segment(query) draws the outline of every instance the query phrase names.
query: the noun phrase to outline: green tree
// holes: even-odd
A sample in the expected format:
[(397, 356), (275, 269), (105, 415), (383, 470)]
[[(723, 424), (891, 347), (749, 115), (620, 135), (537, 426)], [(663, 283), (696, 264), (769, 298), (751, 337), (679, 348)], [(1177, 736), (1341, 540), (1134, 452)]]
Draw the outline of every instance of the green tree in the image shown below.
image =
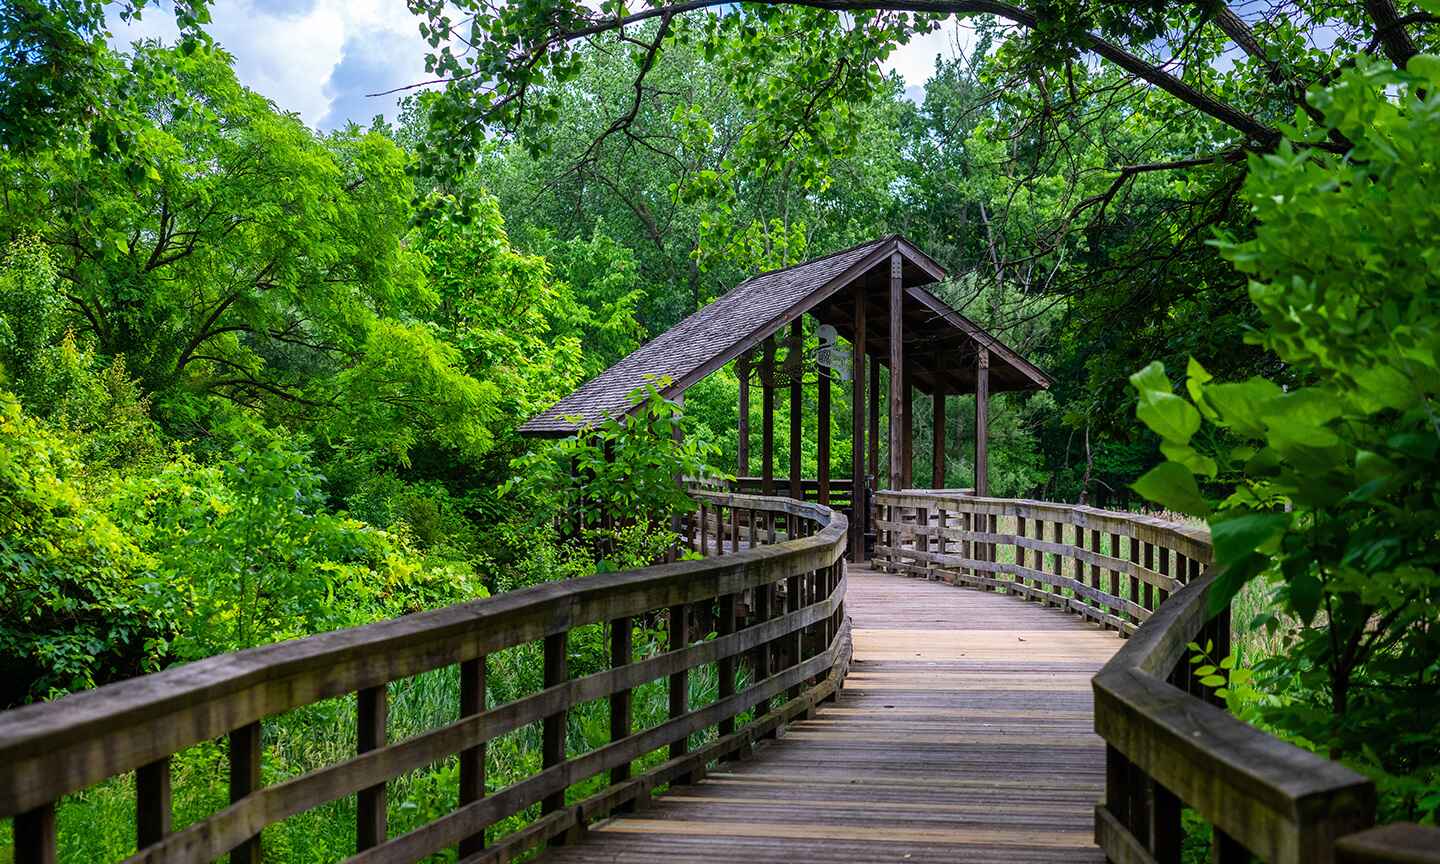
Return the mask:
[[(1379, 775), (1385, 790), (1398, 793), (1410, 819), (1440, 803), (1440, 742), (1428, 717), (1440, 694), (1440, 550), (1434, 525), (1440, 520), (1440, 426), (1434, 405), (1440, 393), (1440, 244), (1440, 95), (1440, 59), (1420, 54), (1403, 71), (1364, 61), (1311, 97), (1324, 122), (1303, 125), (1272, 155), (1252, 158), (1244, 193), (1259, 222), (1253, 240), (1221, 239), (1222, 253), (1250, 278), (1249, 293), (1266, 326), (1252, 338), (1294, 370), (1298, 385), (1285, 387), (1261, 377), (1223, 384), (1192, 359), (1183, 396), (1174, 393), (1161, 365), (1153, 364), (1132, 378), (1141, 395), (1137, 416), (1162, 439), (1166, 460), (1138, 481), (1136, 489), (1165, 506), (1210, 519), (1220, 576), (1214, 602), (1223, 604), (1248, 581), (1261, 576), (1274, 585), (1280, 613), (1294, 616), (1286, 655), (1263, 665), (1274, 685), (1299, 684), (1265, 715), (1275, 724)], [(1354, 147), (1341, 157), (1315, 145), (1340, 135)], [(1274, 628), (1284, 624), (1272, 613), (1260, 622)]]

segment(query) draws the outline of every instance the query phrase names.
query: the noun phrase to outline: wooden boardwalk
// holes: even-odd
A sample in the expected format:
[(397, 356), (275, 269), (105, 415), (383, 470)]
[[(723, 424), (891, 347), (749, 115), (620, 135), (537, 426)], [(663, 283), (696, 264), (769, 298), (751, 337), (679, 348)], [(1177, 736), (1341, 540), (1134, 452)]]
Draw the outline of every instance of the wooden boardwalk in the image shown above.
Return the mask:
[(1059, 610), (1001, 595), (857, 568), (851, 570), (846, 606), (854, 626), (854, 661), (841, 697), (756, 751), (753, 759), (725, 765), (698, 784), (674, 788), (641, 813), (597, 823), (577, 845), (552, 849), (543, 859), (550, 862), (741, 861), (752, 864), (830, 860), (936, 862), (1100, 862), (1105, 859), (1093, 844), (1094, 807), (1104, 788), (1104, 745), (1093, 729), (1090, 679), (1122, 643), (1115, 635)]

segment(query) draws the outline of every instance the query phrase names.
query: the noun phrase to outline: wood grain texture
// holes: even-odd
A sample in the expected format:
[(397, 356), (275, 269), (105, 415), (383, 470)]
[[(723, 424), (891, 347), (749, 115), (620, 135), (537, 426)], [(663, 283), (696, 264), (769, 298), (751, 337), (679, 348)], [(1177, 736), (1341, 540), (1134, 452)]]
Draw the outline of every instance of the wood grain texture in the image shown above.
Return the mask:
[(1092, 731), (1090, 678), (1122, 643), (1100, 628), (1057, 609), (1017, 603), (1004, 596), (851, 567), (845, 601), (854, 640), (853, 664), (836, 701), (820, 705), (812, 720), (798, 720), (746, 762), (727, 763), (698, 783), (658, 796), (648, 810), (598, 823), (579, 844), (546, 852), (544, 862), (705, 860), (710, 862), (895, 861), (930, 862), (1103, 862), (1094, 842), (1094, 806), (1105, 780), (1105, 745)]

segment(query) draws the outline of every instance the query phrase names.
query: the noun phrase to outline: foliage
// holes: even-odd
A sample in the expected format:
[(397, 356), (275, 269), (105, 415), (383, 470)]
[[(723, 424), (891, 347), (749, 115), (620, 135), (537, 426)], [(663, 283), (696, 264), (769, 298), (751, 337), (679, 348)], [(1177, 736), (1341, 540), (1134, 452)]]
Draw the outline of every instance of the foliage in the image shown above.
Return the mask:
[[(1245, 193), (1260, 223), (1252, 240), (1221, 239), (1221, 251), (1250, 277), (1250, 295), (1267, 326), (1252, 337), (1297, 372), (1301, 386), (1284, 387), (1260, 377), (1220, 384), (1196, 361), (1189, 363), (1185, 397), (1174, 393), (1161, 365), (1153, 364), (1132, 378), (1141, 395), (1137, 416), (1162, 439), (1163, 462), (1136, 483), (1137, 491), (1170, 508), (1210, 519), (1220, 575), (1215, 600), (1222, 604), (1256, 576), (1277, 582), (1280, 612), (1297, 618), (1285, 654), (1256, 666), (1290, 697), (1264, 713), (1267, 721), (1377, 774), (1407, 809), (1433, 810), (1439, 786), (1440, 739), (1425, 717), (1440, 695), (1440, 556), (1434, 527), (1440, 519), (1440, 432), (1434, 408), (1440, 391), (1439, 210), (1436, 194), (1440, 161), (1440, 60), (1421, 55), (1404, 71), (1364, 62), (1312, 97), (1325, 125), (1296, 130), (1302, 144), (1252, 159)], [(1355, 144), (1342, 158), (1313, 148), (1336, 132)], [(1260, 623), (1281, 626), (1274, 613)]]
[(150, 572), (146, 552), (91, 499), (78, 449), (24, 412), (14, 395), (0, 390), (0, 568), (6, 575), (0, 586), (0, 705), (8, 706), (154, 670), (167, 656), (167, 641), (186, 612)]
[(505, 486), (523, 500), (525, 508), (547, 523), (558, 523), (560, 537), (583, 535), (590, 543), (601, 571), (653, 564), (677, 539), (667, 524), (671, 515), (695, 509), (681, 479), (703, 481), (723, 476), (708, 463), (717, 448), (682, 428), (683, 408), (662, 395), (670, 379), (648, 380), (628, 398), (633, 409), (620, 418), (609, 416), (571, 436), (526, 454), (512, 463), (515, 475)]

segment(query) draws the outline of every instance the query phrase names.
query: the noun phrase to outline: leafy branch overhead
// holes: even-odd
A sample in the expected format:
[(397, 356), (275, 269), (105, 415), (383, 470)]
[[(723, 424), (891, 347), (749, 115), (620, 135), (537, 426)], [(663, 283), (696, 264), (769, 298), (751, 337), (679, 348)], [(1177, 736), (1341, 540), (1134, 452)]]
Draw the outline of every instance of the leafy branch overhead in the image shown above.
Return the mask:
[[(422, 29), (432, 48), (426, 67), (447, 90), (435, 115), (446, 157), (460, 157), (480, 146), (492, 128), (519, 134), (532, 146), (543, 146), (546, 126), (555, 123), (562, 107), (557, 88), (575, 77), (603, 36), (614, 35), (632, 53), (637, 104), (662, 44), (700, 44), (709, 58), (738, 48), (757, 62), (727, 65), (736, 86), (756, 91), (756, 99), (782, 99), (787, 109), (804, 114), (804, 103), (813, 98), (824, 109), (861, 98), (877, 86), (877, 65), (913, 37), (934, 31), (950, 16), (1015, 28), (1013, 60), (1030, 75), (1056, 78), (1058, 91), (1075, 88), (1076, 63), (1095, 57), (1212, 122), (1217, 153), (1236, 146), (1265, 150), (1277, 146), (1293, 111), (1308, 111), (1305, 89), (1328, 81), (1358, 57), (1379, 52), (1400, 69), (1419, 51), (1410, 29), (1434, 24), (1429, 13), (1401, 16), (1389, 0), (1367, 2), (1362, 13), (1280, 7), (1248, 20), (1219, 2), (1122, 4), (1092, 0), (1048, 0), (1027, 5), (981, 0), (777, 0), (740, 4), (711, 0), (651, 1), (636, 9), (618, 0), (593, 6), (574, 0), (531, 0), (502, 4), (413, 0), (410, 8), (425, 19)], [(1323, 27), (1334, 33), (1329, 51), (1294, 53), (1284, 41)], [(1245, 57), (1243, 76), (1225, 76), (1204, 65), (1237, 51)], [(783, 57), (787, 76), (769, 75)], [(1343, 149), (1343, 139), (1319, 145)], [(1233, 86), (1239, 77), (1254, 90)]]

